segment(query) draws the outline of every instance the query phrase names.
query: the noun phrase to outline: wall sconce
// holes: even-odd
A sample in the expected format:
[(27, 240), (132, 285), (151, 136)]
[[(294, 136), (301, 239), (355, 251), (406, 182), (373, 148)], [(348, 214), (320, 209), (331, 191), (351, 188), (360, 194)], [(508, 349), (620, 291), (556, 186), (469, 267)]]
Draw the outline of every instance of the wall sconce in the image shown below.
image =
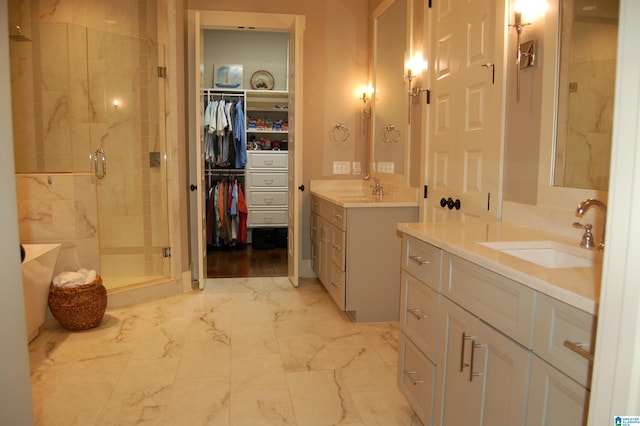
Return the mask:
[(516, 102), (518, 103), (520, 99), (520, 92), (521, 70), (529, 68), (537, 65), (536, 60), (537, 40), (531, 40), (521, 43), (521, 34), (524, 26), (530, 25), (530, 22), (522, 23), (523, 7), (522, 1), (516, 1), (514, 15), (514, 24), (509, 26), (515, 27), (517, 36), (516, 39), (517, 50), (516, 55)]
[(419, 75), (424, 69), (427, 66), (420, 52), (412, 56), (410, 52), (405, 52), (405, 79), (408, 81), (409, 85), (408, 95), (410, 100), (409, 104), (408, 119), (408, 123), (411, 124), (411, 102), (416, 103), (420, 103), (420, 93), (429, 91), (419, 87), (413, 87), (412, 84), (413, 79)]
[(371, 86), (363, 86), (361, 90), (361, 94), (360, 98), (363, 104), (362, 109), (363, 117), (369, 119), (367, 118), (371, 118), (371, 97), (374, 91)]
[(118, 99), (114, 99), (113, 102), (113, 106), (115, 110), (117, 110), (120, 104), (120, 101)]

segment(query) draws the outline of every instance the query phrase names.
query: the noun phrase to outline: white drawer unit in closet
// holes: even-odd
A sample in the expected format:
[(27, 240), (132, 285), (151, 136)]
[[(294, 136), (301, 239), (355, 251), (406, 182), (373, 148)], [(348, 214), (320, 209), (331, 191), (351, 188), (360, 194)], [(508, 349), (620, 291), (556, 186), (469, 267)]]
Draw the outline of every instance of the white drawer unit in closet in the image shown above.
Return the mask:
[(245, 171), (245, 186), (246, 202), (249, 210), (248, 221), (248, 227), (286, 227), (288, 202), (287, 190), (288, 184), (288, 151), (248, 150), (247, 155), (247, 167)]

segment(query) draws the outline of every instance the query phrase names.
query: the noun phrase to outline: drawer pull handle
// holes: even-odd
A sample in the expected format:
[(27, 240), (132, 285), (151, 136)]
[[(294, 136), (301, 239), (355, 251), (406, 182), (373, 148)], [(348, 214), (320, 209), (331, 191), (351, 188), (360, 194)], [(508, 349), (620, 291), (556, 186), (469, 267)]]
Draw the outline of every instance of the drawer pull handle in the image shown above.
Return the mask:
[(273, 179), (265, 179), (264, 182), (267, 185), (272, 185), (273, 183)]
[(330, 281), (332, 286), (337, 288), (342, 287), (338, 284), (337, 284), (332, 280)]
[(466, 341), (469, 340), (473, 340), (474, 338), (473, 336), (467, 335), (464, 331), (462, 334), (461, 350), (460, 363), (460, 372), (463, 372), (464, 367), (468, 367), (470, 365), (466, 363), (464, 361), (464, 356)]
[(341, 246), (336, 244), (332, 244), (332, 248), (336, 249), (337, 250), (341, 250), (342, 248)]
[(342, 220), (343, 216), (342, 218), (342, 215), (336, 214), (334, 215), (337, 220)]
[(420, 313), (422, 312), (421, 309), (415, 308), (411, 309), (407, 309), (407, 311), (414, 315), (418, 320), (425, 319), (429, 318), (429, 315), (424, 314)]
[(264, 164), (267, 165), (271, 165), (273, 164), (273, 160), (264, 160)]
[(563, 344), (564, 346), (583, 357), (592, 362), (594, 361), (594, 355), (582, 348), (585, 345), (581, 343), (574, 343), (567, 340), (565, 340)]
[(271, 217), (265, 217), (264, 220), (265, 223), (271, 223), (273, 222), (273, 218)]
[(417, 371), (407, 371), (405, 372), (408, 377), (410, 381), (414, 386), (420, 384), (424, 383), (424, 380), (416, 379), (412, 376), (417, 373), (415, 372)]
[(312, 231), (316, 231), (319, 229), (316, 227), (312, 227), (312, 229), (311, 227)]
[(421, 256), (409, 256), (410, 259), (420, 265), (428, 264), (430, 263), (429, 261), (423, 260)]
[(475, 349), (478, 349), (484, 347), (482, 346), (484, 345), (475, 343), (475, 341), (472, 341), (471, 352), (470, 366), (469, 373), (469, 382), (473, 382), (473, 377), (478, 377), (483, 375), (482, 373), (478, 372), (474, 372), (474, 365)]
[(273, 198), (266, 198), (264, 199), (265, 203), (265, 204), (269, 204), (270, 206), (273, 202)]

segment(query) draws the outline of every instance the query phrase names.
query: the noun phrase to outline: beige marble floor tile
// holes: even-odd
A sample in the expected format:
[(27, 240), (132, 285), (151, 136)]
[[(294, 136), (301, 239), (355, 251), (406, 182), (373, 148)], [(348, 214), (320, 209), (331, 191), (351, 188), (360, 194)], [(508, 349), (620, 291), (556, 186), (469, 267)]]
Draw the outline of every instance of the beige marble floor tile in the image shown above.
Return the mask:
[(395, 425), (400, 426), (404, 425), (411, 426), (422, 426), (422, 424), (411, 408), (398, 388), (393, 388), (386, 391), (364, 392), (359, 392), (351, 393), (352, 399), (357, 409), (365, 424), (369, 426), (377, 425), (382, 426)]
[(361, 419), (351, 398), (348, 391), (337, 380), (334, 370), (316, 371), (287, 373), (287, 379), (298, 424), (310, 426), (315, 425), (329, 425), (359, 423)]
[(280, 354), (232, 356), (231, 367), (231, 400), (258, 400), (270, 398), (277, 399), (289, 397), (288, 389)]
[(357, 392), (377, 390), (385, 390), (396, 387), (396, 371), (388, 367), (376, 351), (370, 348), (330, 347), (329, 351), (337, 366), (336, 374), (339, 379), (350, 392)]
[(279, 348), (283, 363), (285, 372), (294, 372), (318, 370), (334, 370), (336, 366), (321, 336), (310, 334), (305, 335), (285, 336), (278, 338)]
[(67, 331), (52, 319), (43, 326), (40, 336), (29, 345), (34, 412), (37, 425), (125, 425), (134, 424), (173, 425), (328, 425), (415, 425), (419, 423), (395, 383), (399, 329), (397, 323), (355, 323), (339, 310), (324, 288), (316, 279), (301, 280), (299, 288), (293, 288), (286, 277), (273, 278), (227, 279), (210, 281), (203, 290), (126, 308), (108, 310), (100, 326), (91, 330)]
[(268, 426), (270, 425), (277, 426), (298, 425), (290, 399), (288, 397), (279, 399), (241, 400), (235, 400), (231, 402), (231, 421), (230, 425), (235, 426), (257, 426), (255, 425)]
[(178, 379), (173, 385), (167, 406), (163, 413), (162, 424), (167, 426), (184, 425), (230, 425), (230, 392), (228, 380), (221, 380), (217, 378), (209, 377), (196, 379)]

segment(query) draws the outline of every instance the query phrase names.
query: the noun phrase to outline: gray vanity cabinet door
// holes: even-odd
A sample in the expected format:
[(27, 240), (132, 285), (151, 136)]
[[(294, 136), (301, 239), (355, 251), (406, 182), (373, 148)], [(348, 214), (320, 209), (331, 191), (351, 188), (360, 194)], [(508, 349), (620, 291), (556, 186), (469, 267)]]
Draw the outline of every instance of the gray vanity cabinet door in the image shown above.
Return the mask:
[(536, 356), (533, 356), (531, 382), (528, 403), (527, 426), (577, 426), (586, 425), (589, 396), (588, 390)]
[(520, 425), (524, 423), (531, 353), (519, 344), (497, 331), (444, 297), (441, 306), (441, 355), (438, 367), (442, 369), (438, 382), (438, 391), (436, 411), (436, 424), (447, 425), (480, 425), (505, 426)]

